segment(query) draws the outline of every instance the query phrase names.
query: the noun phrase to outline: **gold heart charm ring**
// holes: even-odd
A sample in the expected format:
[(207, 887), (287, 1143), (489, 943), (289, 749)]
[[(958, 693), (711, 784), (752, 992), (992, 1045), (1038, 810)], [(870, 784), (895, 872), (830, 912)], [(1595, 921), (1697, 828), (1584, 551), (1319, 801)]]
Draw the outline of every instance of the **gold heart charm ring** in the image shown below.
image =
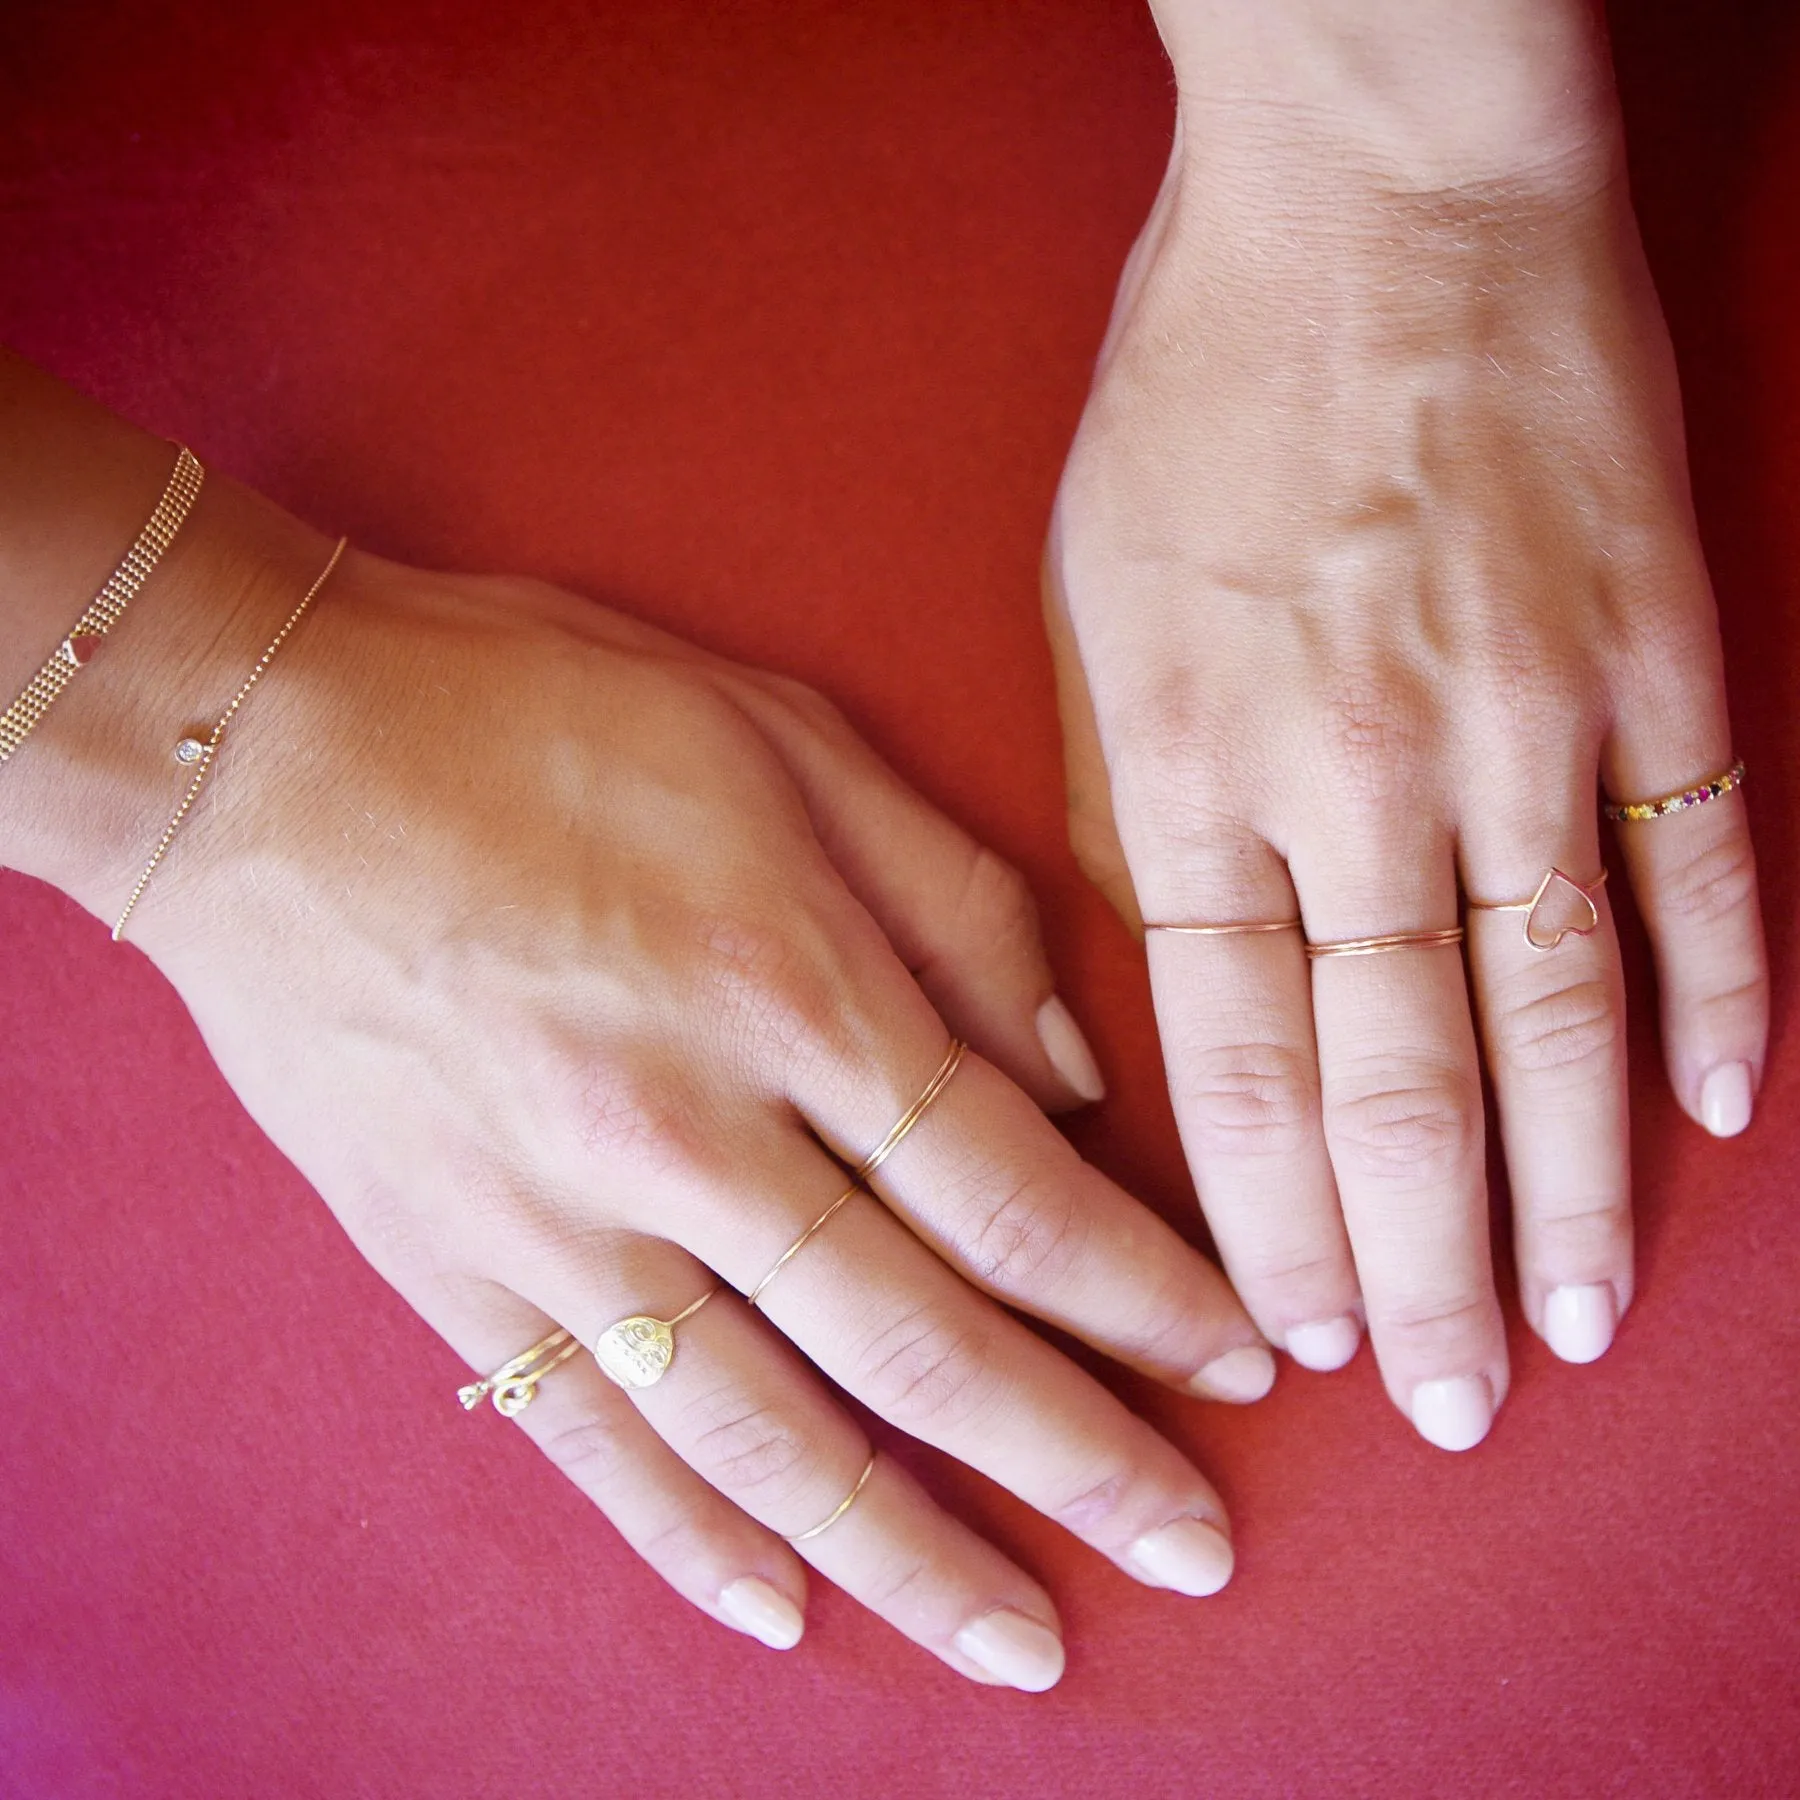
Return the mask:
[(1469, 911), (1524, 912), (1524, 937), (1531, 950), (1545, 953), (1556, 948), (1568, 937), (1586, 937), (1598, 928), (1600, 920), (1596, 897), (1608, 878), (1604, 867), (1596, 878), (1585, 883), (1554, 867), (1545, 874), (1531, 898), (1516, 902), (1492, 902), (1469, 899), (1466, 904)]

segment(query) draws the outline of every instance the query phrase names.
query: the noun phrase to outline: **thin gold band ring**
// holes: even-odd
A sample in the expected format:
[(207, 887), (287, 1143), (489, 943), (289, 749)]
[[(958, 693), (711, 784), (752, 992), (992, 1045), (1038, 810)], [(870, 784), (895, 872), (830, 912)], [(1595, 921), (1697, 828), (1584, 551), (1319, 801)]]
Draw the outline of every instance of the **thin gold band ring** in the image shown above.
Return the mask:
[(871, 1476), (877, 1459), (878, 1452), (872, 1452), (866, 1464), (849, 1493), (821, 1523), (801, 1533), (794, 1535), (785, 1540), (792, 1544), (798, 1544), (820, 1536), (845, 1515), (859, 1497)]
[(764, 1276), (747, 1294), (747, 1304), (753, 1308), (757, 1307), (761, 1296), (784, 1267), (835, 1215), (844, 1206), (862, 1190), (860, 1182), (855, 1182), (840, 1195), (782, 1254)]
[(967, 1051), (967, 1043), (953, 1038), (944, 1058), (918, 1098), (876, 1148), (854, 1170), (854, 1179), (862, 1184), (882, 1165), (923, 1117), (954, 1076)]
[(1159, 931), (1173, 934), (1220, 937), (1258, 934), (1301, 929), (1303, 923), (1297, 918), (1283, 921), (1203, 924), (1146, 923), (1145, 931)]
[(1440, 930), (1391, 934), (1356, 939), (1306, 944), (1306, 953), (1309, 959), (1316, 960), (1329, 957), (1368, 955), (1413, 948), (1434, 948), (1458, 944), (1464, 939), (1464, 929), (1461, 925)]

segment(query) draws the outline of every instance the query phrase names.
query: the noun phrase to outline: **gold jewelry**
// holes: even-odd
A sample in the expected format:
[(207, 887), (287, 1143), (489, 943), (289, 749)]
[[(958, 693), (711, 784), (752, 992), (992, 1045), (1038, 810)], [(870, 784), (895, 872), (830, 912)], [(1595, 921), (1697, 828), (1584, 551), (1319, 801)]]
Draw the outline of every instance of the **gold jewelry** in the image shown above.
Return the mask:
[(858, 1180), (836, 1199), (789, 1247), (747, 1295), (747, 1304), (753, 1308), (757, 1306), (761, 1296), (784, 1266), (821, 1230), (838, 1211), (862, 1190)]
[(17, 751), (74, 676), (93, 659), (103, 640), (139, 592), (178, 533), (200, 491), (205, 469), (189, 450), (179, 445), (175, 465), (156, 507), (115, 570), (64, 639), (15, 700), (0, 716), (0, 764)]
[(472, 1411), (491, 1393), (494, 1408), (509, 1419), (524, 1411), (534, 1398), (537, 1384), (544, 1376), (579, 1352), (582, 1347), (569, 1331), (558, 1329), (487, 1377), (459, 1389), (457, 1396), (465, 1411)]
[(173, 747), (176, 760), (186, 766), (196, 766), (190, 785), (159, 840), (111, 932), (116, 943), (207, 780), (229, 724), (288, 636), (299, 623), (334, 570), (349, 542), (340, 538), (326, 566), (263, 653), (205, 741), (186, 736)]
[[(1465, 903), (1469, 911), (1525, 912), (1524, 933), (1526, 942), (1534, 951), (1545, 952), (1555, 949), (1568, 936), (1586, 937), (1599, 927), (1600, 918), (1595, 897), (1607, 880), (1608, 872), (1604, 867), (1596, 878), (1584, 883), (1554, 867), (1547, 872), (1530, 898), (1520, 902), (1498, 903), (1467, 899)], [(1536, 928), (1538, 910), (1549, 896), (1565, 889), (1577, 895), (1587, 909), (1587, 923), (1582, 925), (1563, 925), (1547, 937), (1539, 934)]]
[(592, 1352), (602, 1371), (620, 1387), (631, 1389), (651, 1388), (668, 1370), (674, 1355), (674, 1328), (693, 1316), (719, 1291), (716, 1285), (671, 1319), (665, 1320), (639, 1314), (622, 1320), (606, 1329), (595, 1342)]
[(1704, 779), (1695, 785), (1647, 801), (1624, 803), (1606, 802), (1602, 808), (1605, 818), (1615, 822), (1640, 822), (1664, 817), (1715, 800), (1740, 788), (1747, 777), (1747, 765), (1740, 759), (1724, 772)]
[(1302, 922), (1298, 919), (1281, 921), (1211, 924), (1173, 924), (1151, 923), (1145, 925), (1145, 931), (1161, 931), (1177, 934), (1219, 937), (1257, 934), (1300, 929)]
[(1306, 953), (1309, 959), (1372, 954), (1408, 948), (1432, 948), (1460, 943), (1464, 936), (1464, 927), (1459, 926), (1440, 930), (1393, 934), (1358, 939), (1306, 944)]
[(853, 1172), (856, 1182), (865, 1182), (887, 1159), (922, 1118), (953, 1077), (967, 1050), (967, 1044), (953, 1038), (944, 1059), (919, 1097), (876, 1148)]
[(856, 1482), (848, 1494), (822, 1522), (806, 1531), (789, 1537), (786, 1541), (796, 1544), (818, 1537), (838, 1521), (851, 1507), (860, 1495), (873, 1472), (878, 1452), (872, 1452)]

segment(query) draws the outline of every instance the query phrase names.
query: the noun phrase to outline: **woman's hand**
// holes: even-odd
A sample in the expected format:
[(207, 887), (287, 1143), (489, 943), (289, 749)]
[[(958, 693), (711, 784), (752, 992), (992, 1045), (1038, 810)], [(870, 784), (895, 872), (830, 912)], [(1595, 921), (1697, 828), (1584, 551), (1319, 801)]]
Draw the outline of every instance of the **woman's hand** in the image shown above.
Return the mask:
[[(1159, 9), (1182, 82), (1181, 129), (1161, 195), (1132, 257), (1057, 506), (1045, 567), (1070, 748), (1072, 822), (1078, 852), (1129, 918), (1164, 924), (1299, 920), (1313, 943), (1455, 926), (1462, 899), (1526, 901), (1552, 867), (1590, 883), (1604, 865), (1595, 788), (1632, 800), (1682, 788), (1732, 763), (1714, 608), (1690, 507), (1674, 369), (1629, 204), (1600, 53), (1566, 5), (1517, 0), (1474, 19), (1435, 0), (1392, 0), (1363, 12), (1333, 0), (1285, 0), (1266, 10), (1169, 2)], [(1228, 937), (1151, 933), (1149, 955), (1173, 1095), (1196, 1183), (1228, 1270), (1265, 1334), (1315, 1369), (1347, 1361), (1366, 1319), (1392, 1400), (1434, 1444), (1465, 1449), (1485, 1435), (1509, 1376), (1490, 1258), (1478, 1041), (1498, 1097), (1525, 1315), (1561, 1357), (1584, 1362), (1603, 1353), (1633, 1293), (1622, 983), (1612, 916), (1596, 888), (1597, 930), (1534, 950), (1521, 911), (1469, 911), (1467, 950), (1419, 948), (1307, 963), (1299, 931)], [(1741, 798), (1618, 830), (1617, 848), (1656, 947), (1668, 1069), (1683, 1106), (1716, 1134), (1744, 1129), (1764, 1056), (1768, 1000), (1751, 850)], [(1537, 936), (1592, 922), (1580, 897), (1561, 887), (1536, 922)]]
[[(849, 1493), (871, 1450), (833, 1382), (885, 1420), (984, 1471), (1147, 1584), (1202, 1595), (1226, 1582), (1232, 1558), (1219, 1496), (1172, 1446), (1006, 1309), (1033, 1313), (1180, 1390), (1256, 1399), (1274, 1375), (1268, 1351), (1216, 1269), (1074, 1153), (1041, 1112), (1097, 1097), (1098, 1073), (1053, 988), (1022, 881), (899, 782), (814, 693), (712, 657), (534, 582), (431, 576), (352, 553), (238, 720), (201, 805), (132, 920), (130, 934), (176, 983), (237, 1094), (324, 1196), (362, 1252), (478, 1372), (492, 1370), (561, 1324), (587, 1345), (631, 1314), (668, 1318), (725, 1284), (677, 1333), (675, 1359), (659, 1383), (627, 1395), (585, 1355), (548, 1375), (519, 1422), (670, 1583), (704, 1610), (779, 1647), (799, 1638), (807, 1561), (965, 1676), (1038, 1690), (1063, 1667), (1055, 1608), (1037, 1582), (947, 1514), (888, 1456), (841, 1520), (793, 1549)], [(214, 476), (169, 579), (237, 581), (237, 598), (208, 626), (153, 588), (108, 653), (108, 672), (210, 715), (329, 548), (286, 522), (271, 565), (256, 548), (265, 510)], [(846, 1174), (916, 1099), (955, 1033), (974, 1047), (955, 1078), (874, 1179), (783, 1269), (755, 1312), (741, 1298), (845, 1188)], [(96, 671), (33, 742), (39, 797), (60, 756), (96, 791), (121, 722)], [(109, 917), (156, 819), (65, 884)], [(159, 632), (240, 648), (208, 665), (145, 673)], [(162, 745), (138, 788), (173, 796), (184, 779)]]

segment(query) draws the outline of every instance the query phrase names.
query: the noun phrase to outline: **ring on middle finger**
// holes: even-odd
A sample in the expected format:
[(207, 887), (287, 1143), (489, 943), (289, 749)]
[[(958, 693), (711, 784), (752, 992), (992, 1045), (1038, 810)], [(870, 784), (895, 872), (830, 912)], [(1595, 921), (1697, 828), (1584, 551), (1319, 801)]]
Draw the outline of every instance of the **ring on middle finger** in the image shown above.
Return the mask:
[[(1603, 867), (1596, 877), (1585, 883), (1553, 866), (1544, 876), (1533, 894), (1524, 901), (1496, 902), (1468, 899), (1465, 904), (1469, 911), (1524, 912), (1524, 939), (1533, 951), (1546, 952), (1555, 949), (1567, 936), (1586, 937), (1598, 928), (1600, 919), (1596, 896), (1606, 882), (1608, 871)], [(1549, 905), (1565, 901), (1572, 894), (1585, 912), (1585, 923), (1555, 923), (1540, 927), (1539, 914)]]
[(1353, 939), (1318, 943), (1308, 942), (1305, 947), (1308, 958), (1314, 960), (1330, 957), (1367, 955), (1414, 948), (1431, 948), (1461, 944), (1465, 934), (1463, 926), (1416, 932), (1396, 933)]

